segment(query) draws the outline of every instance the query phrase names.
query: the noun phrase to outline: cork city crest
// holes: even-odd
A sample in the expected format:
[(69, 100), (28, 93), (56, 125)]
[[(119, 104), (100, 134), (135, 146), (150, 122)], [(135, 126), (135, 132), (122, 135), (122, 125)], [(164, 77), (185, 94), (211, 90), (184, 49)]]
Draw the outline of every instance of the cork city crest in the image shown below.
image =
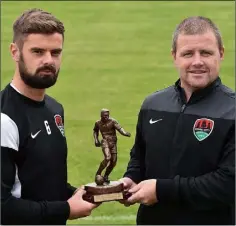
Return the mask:
[(193, 132), (194, 136), (198, 139), (196, 140), (202, 141), (208, 137), (209, 137), (213, 130), (214, 126), (214, 121), (210, 119), (204, 118), (200, 118), (202, 119), (197, 119), (194, 124), (193, 128)]
[(62, 134), (64, 136), (65, 136), (64, 131), (64, 127), (62, 119), (62, 117), (58, 114), (57, 113), (54, 117), (55, 121), (55, 123), (58, 128)]

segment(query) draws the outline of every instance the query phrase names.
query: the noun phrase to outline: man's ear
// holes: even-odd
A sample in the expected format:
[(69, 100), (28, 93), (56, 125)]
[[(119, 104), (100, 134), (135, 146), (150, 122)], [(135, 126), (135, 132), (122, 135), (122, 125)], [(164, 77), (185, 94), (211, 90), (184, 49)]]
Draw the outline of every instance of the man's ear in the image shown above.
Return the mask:
[(224, 54), (225, 50), (224, 45), (220, 50), (220, 57), (222, 61), (224, 58)]
[(20, 51), (16, 43), (11, 43), (10, 46), (10, 52), (12, 57), (15, 62), (19, 62), (20, 55)]
[(173, 49), (171, 49), (171, 54), (174, 61), (175, 61), (176, 57), (176, 51), (175, 53)]
[(174, 67), (177, 67), (176, 62), (176, 52), (172, 49), (171, 48), (171, 53), (174, 65), (176, 66)]

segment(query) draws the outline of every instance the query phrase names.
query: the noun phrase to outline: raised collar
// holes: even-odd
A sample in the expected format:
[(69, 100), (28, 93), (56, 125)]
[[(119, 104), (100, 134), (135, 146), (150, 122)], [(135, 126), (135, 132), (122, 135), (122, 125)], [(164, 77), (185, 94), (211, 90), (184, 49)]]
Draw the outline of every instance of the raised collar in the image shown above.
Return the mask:
[[(219, 76), (218, 78), (211, 83), (211, 84), (206, 87), (202, 89), (200, 89), (194, 92), (193, 93), (190, 98), (188, 102), (188, 104), (191, 104), (209, 95), (215, 88), (221, 84), (221, 80)], [(182, 102), (182, 103), (186, 104), (186, 97), (184, 89), (180, 86), (180, 79), (178, 79), (175, 83), (175, 89), (179, 94), (180, 98)]]

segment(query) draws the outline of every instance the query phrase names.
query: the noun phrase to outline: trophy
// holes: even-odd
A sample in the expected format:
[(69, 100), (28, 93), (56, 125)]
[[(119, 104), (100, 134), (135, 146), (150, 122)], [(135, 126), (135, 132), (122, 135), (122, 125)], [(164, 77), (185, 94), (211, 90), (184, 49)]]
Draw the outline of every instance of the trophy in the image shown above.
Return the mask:
[[(116, 130), (122, 135), (128, 137), (132, 135), (123, 129), (115, 119), (109, 117), (109, 109), (101, 109), (101, 119), (96, 121), (94, 127), (93, 131), (93, 135), (96, 147), (101, 147), (104, 157), (103, 161), (100, 164), (95, 176), (95, 182), (85, 185), (86, 194), (83, 197), (84, 200), (95, 203), (102, 202), (120, 200), (127, 199), (130, 195), (124, 191), (123, 183), (118, 181), (110, 181), (109, 176), (116, 164), (117, 160), (117, 141)], [(102, 137), (101, 143), (99, 140), (99, 131)], [(105, 171), (103, 176), (102, 173), (103, 171)]]

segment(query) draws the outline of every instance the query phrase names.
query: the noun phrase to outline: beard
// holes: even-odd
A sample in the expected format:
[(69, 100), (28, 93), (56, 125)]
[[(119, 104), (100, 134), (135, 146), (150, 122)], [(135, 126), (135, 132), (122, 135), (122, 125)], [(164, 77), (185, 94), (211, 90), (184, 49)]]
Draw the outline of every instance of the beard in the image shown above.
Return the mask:
[[(57, 72), (54, 66), (50, 65), (45, 65), (37, 69), (35, 73), (34, 74), (29, 72), (24, 61), (23, 55), (21, 53), (19, 63), (19, 71), (21, 78), (25, 84), (31, 87), (32, 88), (40, 89), (44, 89), (48, 88), (52, 86), (56, 83), (60, 69)], [(42, 72), (46, 70), (48, 71), (46, 72), (50, 72), (50, 74), (46, 73), (46, 74)]]

